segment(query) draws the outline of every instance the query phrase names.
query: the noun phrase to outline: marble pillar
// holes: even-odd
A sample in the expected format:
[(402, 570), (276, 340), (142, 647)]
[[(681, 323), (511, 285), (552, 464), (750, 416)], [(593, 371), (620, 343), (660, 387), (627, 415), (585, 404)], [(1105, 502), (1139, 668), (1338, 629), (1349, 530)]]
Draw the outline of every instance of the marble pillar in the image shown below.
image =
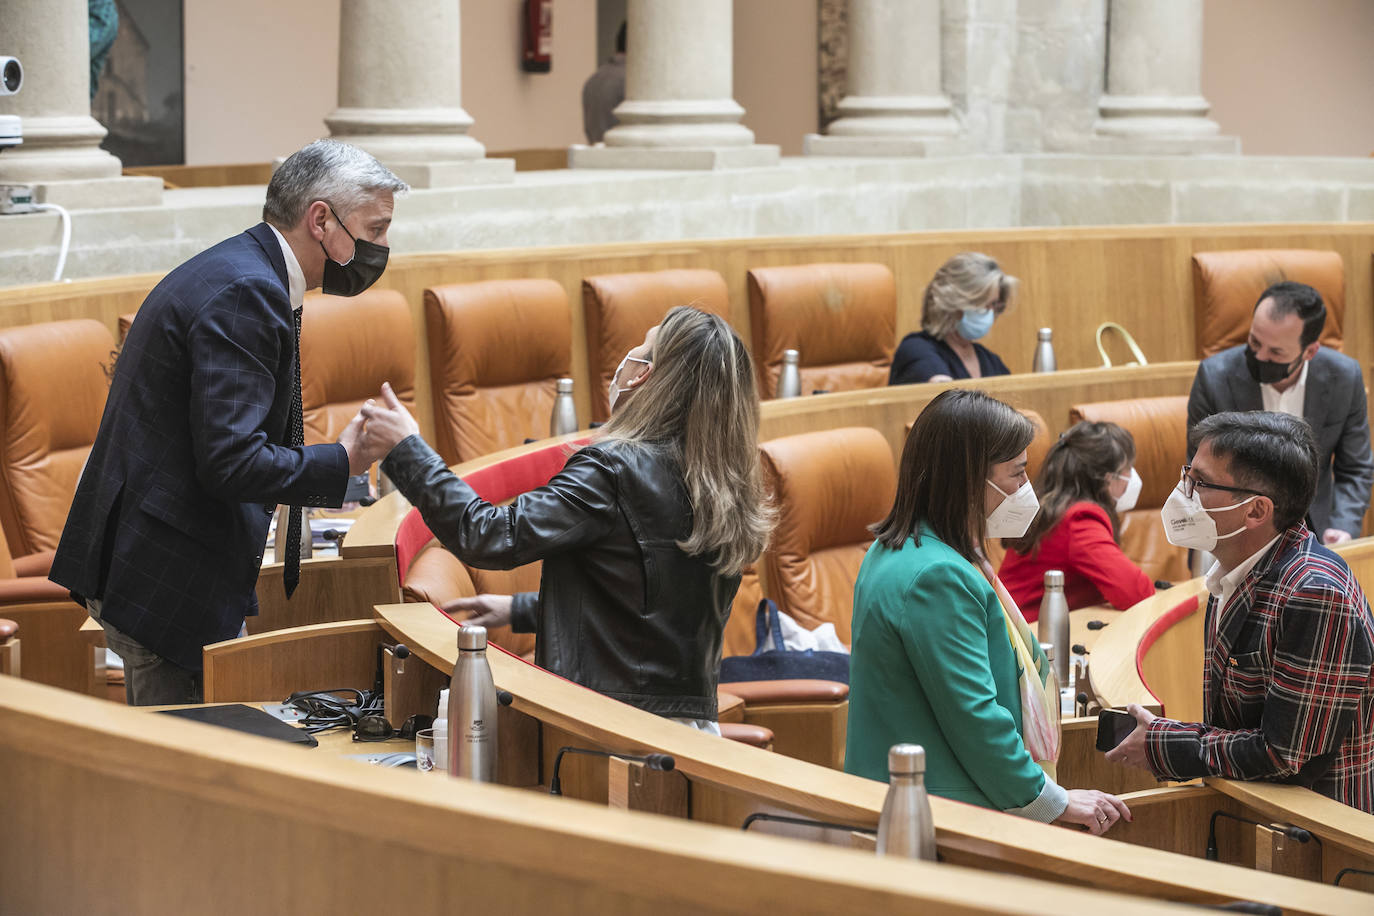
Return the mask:
[(941, 65), (941, 0), (850, 0), (848, 15), (848, 58), (846, 94), (839, 104), (839, 117), (827, 127), (826, 134), (805, 137), (805, 153), (813, 155), (927, 155), (961, 151), (960, 126), (952, 116), (950, 101), (943, 91)]
[(1093, 151), (1149, 155), (1179, 153), (1239, 154), (1239, 139), (1221, 135), (1219, 125), (1207, 116), (1211, 107), (1201, 93), (1203, 30), (1203, 0), (1109, 0), (1106, 91), (1100, 101)]
[(0, 183), (18, 183), (35, 185), (34, 200), (80, 209), (159, 204), (163, 183), (155, 177), (123, 178), (120, 159), (99, 147), (107, 132), (91, 115), (88, 16), (85, 0), (0, 0), (0, 55), (18, 57), (24, 69), (23, 84), (17, 94), (0, 96), (0, 115), (19, 116), (24, 143), (0, 152)]
[(513, 160), (486, 160), (484, 146), (468, 134), (474, 122), (461, 105), (460, 0), (341, 0), (338, 107), (324, 119), (334, 138), (367, 150), (414, 187), (435, 187), (510, 180), (514, 171)]
[(773, 165), (780, 158), (777, 146), (754, 144), (754, 133), (740, 123), (745, 110), (733, 99), (733, 0), (630, 0), (628, 6), (626, 99), (614, 110), (619, 124), (606, 133), (604, 145), (571, 147), (570, 167), (668, 169), (703, 169)]

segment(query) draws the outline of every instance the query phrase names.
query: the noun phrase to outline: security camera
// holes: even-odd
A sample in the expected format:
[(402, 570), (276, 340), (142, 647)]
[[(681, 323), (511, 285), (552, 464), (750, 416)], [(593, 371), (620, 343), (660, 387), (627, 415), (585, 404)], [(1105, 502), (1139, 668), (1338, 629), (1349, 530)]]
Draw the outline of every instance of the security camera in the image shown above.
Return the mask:
[(0, 56), (0, 96), (17, 94), (22, 86), (23, 82), (23, 68), (21, 62), (16, 57)]

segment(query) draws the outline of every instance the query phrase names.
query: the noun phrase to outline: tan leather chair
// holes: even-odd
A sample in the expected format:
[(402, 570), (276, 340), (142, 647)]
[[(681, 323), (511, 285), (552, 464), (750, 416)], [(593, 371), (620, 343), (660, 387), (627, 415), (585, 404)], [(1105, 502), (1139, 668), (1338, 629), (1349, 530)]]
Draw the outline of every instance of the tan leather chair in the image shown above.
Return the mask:
[(869, 263), (847, 264), (818, 264), (752, 269), (748, 273), (752, 341), (761, 394), (767, 400), (775, 395), (784, 349), (797, 349), (800, 353), (802, 392), (808, 395), (815, 390), (838, 391), (885, 386), (895, 346), (896, 296), (893, 274), (885, 265)]
[(415, 409), (415, 340), (409, 306), (400, 291), (375, 289), (348, 298), (308, 293), (302, 314), (301, 341), (301, 380), (305, 444), (333, 443), (366, 400), (378, 396), (383, 382), (389, 382), (400, 400), (413, 414)]
[(1151, 579), (1180, 582), (1192, 577), (1187, 568), (1187, 551), (1168, 543), (1159, 511), (1179, 481), (1180, 468), (1186, 462), (1187, 396), (1172, 396), (1081, 404), (1071, 407), (1069, 418), (1071, 424), (1084, 420), (1115, 423), (1131, 433), (1137, 452), (1135, 466), (1143, 484), (1136, 507), (1123, 516), (1121, 528), (1121, 545), (1124, 553), (1141, 567)]
[(896, 472), (889, 445), (880, 432), (870, 428), (852, 427), (801, 434), (768, 441), (760, 445), (765, 475), (779, 510), (773, 538), (758, 565), (767, 595), (775, 600), (779, 608), (809, 630), (830, 621), (842, 642), (849, 644), (855, 579), (872, 536), (867, 527), (881, 520), (891, 509), (896, 487)]
[(753, 654), (757, 646), (756, 623), (758, 606), (763, 597), (762, 587), (757, 569), (752, 564), (742, 572), (740, 585), (732, 605), (731, 612), (723, 632), (723, 657)]
[(108, 328), (95, 320), (83, 319), (14, 327), (0, 331), (0, 507), (0, 527), (4, 528), (12, 557), (22, 557), (56, 547), (72, 501), (78, 479), (96, 435), (108, 393), (108, 372), (112, 367), (115, 342)]
[(1268, 286), (1285, 280), (1306, 283), (1321, 292), (1327, 309), (1327, 320), (1320, 340), (1322, 344), (1341, 351), (1345, 300), (1343, 262), (1338, 252), (1315, 250), (1256, 249), (1196, 253), (1192, 259), (1197, 353), (1201, 359), (1246, 341), (1253, 311), (1261, 294)]
[(680, 305), (689, 305), (729, 319), (728, 291), (724, 279), (715, 270), (678, 270), (601, 275), (584, 278), (582, 289), (589, 365), (592, 379), (591, 406), (593, 422), (604, 422), (609, 416), (608, 387), (616, 368), (629, 350), (642, 342), (647, 331), (661, 321), (668, 311)]
[[(416, 555), (404, 577), (402, 589), (404, 600), (432, 603), (440, 607), (453, 599), (481, 594), (505, 595), (538, 590), (542, 563), (536, 562), (510, 570), (483, 570), (467, 566), (435, 540)], [(535, 645), (534, 634), (512, 632), (508, 626), (489, 630), (489, 640), (507, 651), (523, 656), (532, 653)]]
[(548, 436), (557, 379), (571, 375), (571, 314), (562, 285), (547, 279), (518, 279), (447, 285), (427, 289), (424, 296), (434, 405), (436, 451), (452, 465), (534, 439)]

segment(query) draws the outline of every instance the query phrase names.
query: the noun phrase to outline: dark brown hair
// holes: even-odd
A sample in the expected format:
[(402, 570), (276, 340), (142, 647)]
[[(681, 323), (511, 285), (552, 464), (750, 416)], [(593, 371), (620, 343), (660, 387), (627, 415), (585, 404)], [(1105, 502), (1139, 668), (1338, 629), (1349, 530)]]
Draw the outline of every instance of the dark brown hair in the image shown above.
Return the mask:
[(1024, 555), (1032, 554), (1045, 536), (1057, 526), (1072, 505), (1081, 502), (1091, 502), (1102, 507), (1112, 521), (1113, 535), (1119, 541), (1119, 520), (1108, 489), (1123, 464), (1134, 462), (1136, 449), (1129, 431), (1113, 423), (1082, 421), (1064, 433), (1051, 447), (1033, 485), (1042, 507), (1025, 535), (1020, 538), (1003, 540), (1004, 546)]
[(883, 546), (899, 550), (908, 536), (917, 537), (917, 526), (924, 521), (943, 542), (972, 562), (977, 561), (977, 551), (985, 538), (984, 495), (991, 466), (1014, 459), (1030, 445), (1035, 431), (1031, 421), (1014, 409), (978, 390), (955, 388), (940, 393), (919, 415), (906, 439), (900, 463), (896, 497), (887, 517), (871, 529)]

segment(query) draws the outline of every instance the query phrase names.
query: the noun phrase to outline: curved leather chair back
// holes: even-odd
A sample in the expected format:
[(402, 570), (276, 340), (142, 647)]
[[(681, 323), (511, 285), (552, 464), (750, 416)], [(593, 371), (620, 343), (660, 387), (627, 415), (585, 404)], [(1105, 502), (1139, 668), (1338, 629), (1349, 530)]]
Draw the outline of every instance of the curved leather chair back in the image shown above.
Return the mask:
[(434, 406), (436, 449), (448, 464), (456, 464), (523, 443), (526, 439), (548, 437), (557, 379), (571, 375), (571, 316), (563, 286), (549, 279), (515, 279), (444, 285), (427, 289), (424, 294)]
[(1345, 300), (1343, 262), (1338, 252), (1317, 250), (1256, 249), (1196, 253), (1192, 258), (1197, 352), (1201, 359), (1246, 341), (1253, 312), (1259, 297), (1268, 286), (1286, 280), (1306, 283), (1321, 292), (1327, 308), (1327, 320), (1320, 340), (1322, 344), (1341, 351)]
[(0, 521), (13, 556), (19, 557), (56, 547), (72, 502), (76, 485), (97, 433), (109, 389), (108, 371), (113, 369), (115, 342), (109, 330), (98, 321), (83, 319), (14, 327), (0, 331), (0, 497)]
[(837, 391), (886, 386), (895, 345), (896, 299), (894, 276), (885, 265), (872, 263), (842, 264), (819, 263), (784, 267), (756, 268), (748, 272), (752, 342), (762, 398), (767, 399), (775, 395), (784, 349), (799, 349), (803, 395), (818, 390)]
[(409, 306), (401, 292), (376, 288), (348, 298), (311, 293), (306, 296), (301, 319), (301, 381), (305, 441), (307, 445), (334, 442), (367, 399), (378, 397), (383, 382), (389, 382), (399, 398), (413, 414), (415, 409), (415, 340)]
[(728, 291), (724, 280), (717, 271), (702, 269), (675, 269), (658, 271), (591, 276), (583, 279), (582, 290), (589, 366), (592, 380), (591, 401), (592, 421), (603, 422), (609, 417), (608, 387), (615, 370), (628, 351), (642, 342), (647, 331), (660, 322), (669, 310), (680, 305), (689, 305), (729, 319)]
[(735, 597), (723, 634), (723, 657), (753, 654), (756, 647), (756, 617), (758, 605), (763, 596), (759, 575), (755, 566), (750, 566), (743, 571), (740, 585)]
[(766, 592), (780, 608), (809, 630), (830, 621), (842, 641), (849, 644), (854, 584), (865, 553), (873, 538), (867, 527), (881, 520), (891, 509), (896, 487), (896, 471), (888, 441), (876, 430), (857, 426), (802, 434), (771, 440), (760, 445), (764, 472), (779, 513), (772, 541), (758, 564)]
[(1081, 404), (1071, 407), (1069, 419), (1072, 424), (1084, 420), (1115, 423), (1131, 433), (1137, 453), (1135, 467), (1142, 479), (1143, 486), (1135, 508), (1122, 517), (1121, 546), (1126, 555), (1140, 566), (1152, 579), (1179, 582), (1192, 577), (1187, 568), (1187, 550), (1168, 544), (1159, 511), (1178, 483), (1181, 466), (1187, 461), (1187, 396), (1172, 396)]
[(120, 314), (117, 319), (118, 331), (118, 341), (121, 346), (126, 338), (133, 322), (136, 317), (136, 312)]
[[(523, 591), (538, 591), (542, 564), (538, 562), (507, 571), (480, 570), (468, 567), (437, 541), (432, 541), (417, 554), (404, 575), (403, 596), (406, 601), (429, 602), (439, 606), (460, 597), (468, 597), (478, 594), (512, 594)], [(513, 633), (508, 626), (489, 630), (489, 641), (516, 655), (524, 655), (534, 650), (535, 634)]]

